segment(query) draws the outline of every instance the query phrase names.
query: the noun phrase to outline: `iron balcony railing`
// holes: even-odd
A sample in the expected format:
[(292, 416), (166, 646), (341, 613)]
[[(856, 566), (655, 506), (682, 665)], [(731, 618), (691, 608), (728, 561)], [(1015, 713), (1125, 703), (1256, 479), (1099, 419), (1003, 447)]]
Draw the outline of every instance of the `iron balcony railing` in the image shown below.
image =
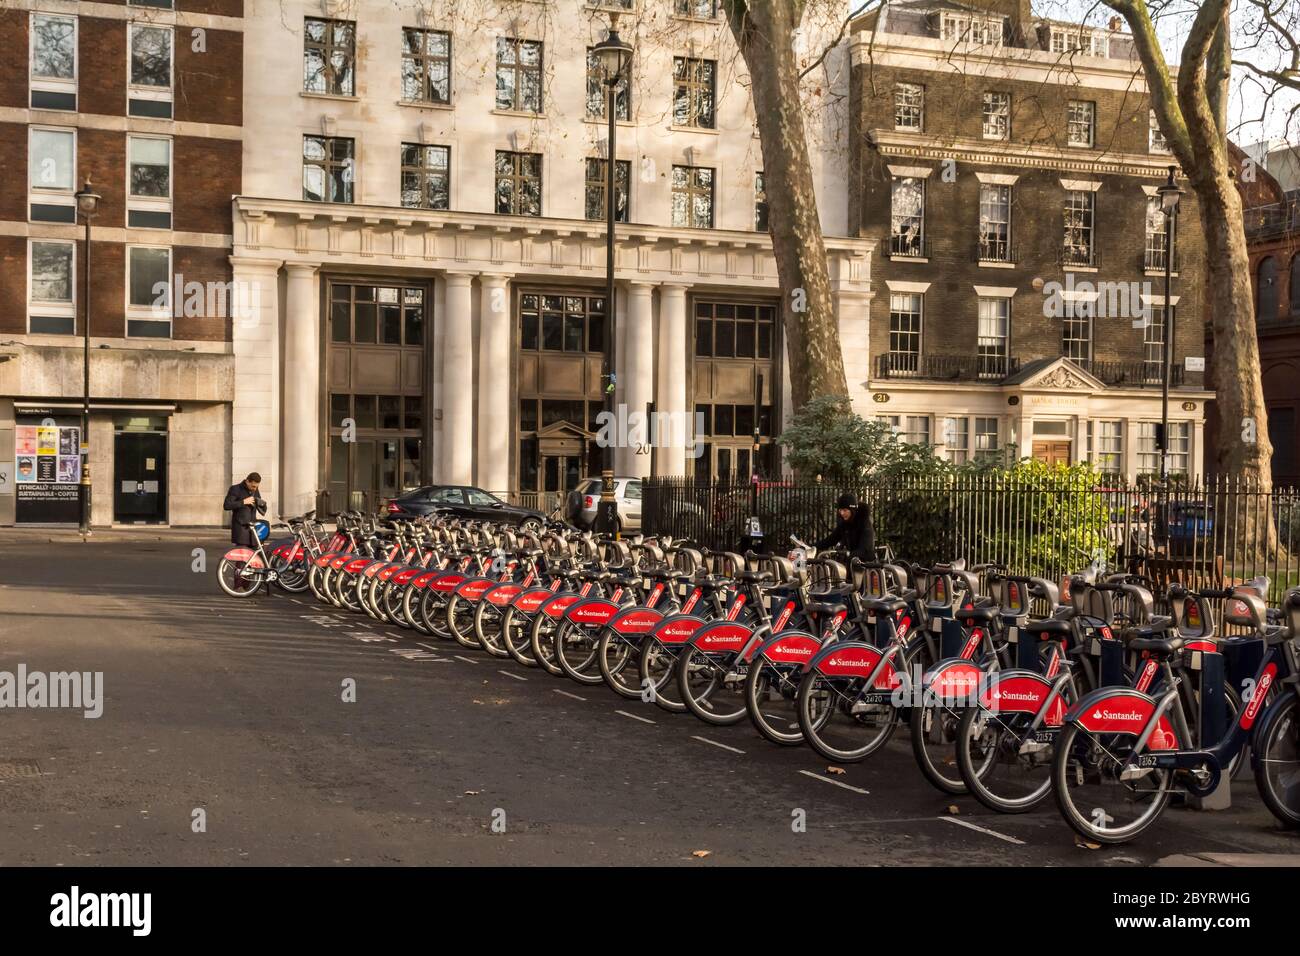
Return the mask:
[(887, 254), (889, 258), (913, 258), (928, 259), (930, 255), (930, 243), (928, 239), (918, 235), (910, 234), (895, 234), (890, 237), (889, 250)]
[(884, 379), (917, 379), (939, 381), (972, 381), (1001, 379), (1019, 370), (1019, 360), (1008, 356), (986, 355), (965, 356), (929, 355), (907, 352), (893, 352), (880, 355), (877, 360), (878, 377)]

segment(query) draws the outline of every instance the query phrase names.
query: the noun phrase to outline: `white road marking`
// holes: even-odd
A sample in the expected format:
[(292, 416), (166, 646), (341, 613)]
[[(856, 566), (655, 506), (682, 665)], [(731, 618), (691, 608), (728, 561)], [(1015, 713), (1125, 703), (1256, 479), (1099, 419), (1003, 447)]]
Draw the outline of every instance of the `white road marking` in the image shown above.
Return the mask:
[(745, 751), (701, 736), (692, 735), (692, 739), (738, 754), (745, 754)]
[(553, 688), (553, 692), (580, 701), (585, 701), (588, 699), (557, 688)]
[(819, 781), (830, 784), (864, 795), (869, 795), (869, 791), (807, 770), (800, 770), (799, 773)]
[(1004, 841), (1017, 845), (1026, 845), (1024, 841), (1018, 839), (952, 816), (942, 816), (937, 818), (976, 831), (989, 835)]
[(416, 642), (418, 646), (437, 653), (440, 649), (434, 646), (421, 642)]
[(616, 710), (615, 713), (649, 724), (654, 724), (657, 722), (626, 711), (620, 710)]
[(530, 679), (502, 669), (497, 672), (503, 675), (519, 681), (527, 682)]
[(452, 655), (458, 660), (468, 663), (477, 665), (478, 661), (459, 655)]

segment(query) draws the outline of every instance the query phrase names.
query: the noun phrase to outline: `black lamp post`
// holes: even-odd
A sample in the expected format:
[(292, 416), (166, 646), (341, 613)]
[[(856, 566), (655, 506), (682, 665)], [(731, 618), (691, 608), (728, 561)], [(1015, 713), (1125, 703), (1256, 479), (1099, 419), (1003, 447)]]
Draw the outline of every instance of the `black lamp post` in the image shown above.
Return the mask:
[[(619, 37), (616, 27), (617, 15), (611, 13), (609, 29), (605, 38), (592, 49), (600, 63), (606, 89), (606, 105), (608, 125), (608, 140), (605, 203), (606, 207), (606, 291), (605, 295), (606, 329), (605, 372), (603, 380), (605, 390), (604, 407), (609, 416), (606, 422), (612, 422), (615, 392), (615, 229), (617, 200), (616, 185), (616, 140), (617, 128), (616, 105), (618, 84), (625, 81), (627, 68), (632, 56), (632, 48)], [(617, 528), (613, 452), (613, 441), (607, 441), (603, 450), (601, 495), (595, 523), (596, 530), (605, 533), (615, 532)]]
[(79, 489), (79, 529), (84, 536), (90, 533), (91, 482), (88, 462), (90, 401), (90, 328), (91, 320), (90, 296), (91, 254), (91, 222), (96, 214), (100, 196), (91, 189), (91, 181), (87, 179), (82, 188), (74, 196), (78, 211), (85, 222), (85, 252), (83, 274), (83, 307), (84, 317), (83, 340), (83, 402), (80, 441), (81, 445), (81, 475)]
[(1162, 485), (1168, 480), (1169, 424), (1168, 410), (1170, 384), (1172, 375), (1175, 322), (1171, 294), (1171, 278), (1175, 236), (1174, 224), (1179, 201), (1183, 192), (1175, 182), (1176, 167), (1170, 165), (1168, 169), (1168, 179), (1157, 190), (1166, 222), (1165, 245), (1164, 307), (1162, 397), (1162, 415), (1159, 438), (1160, 458), (1160, 474)]

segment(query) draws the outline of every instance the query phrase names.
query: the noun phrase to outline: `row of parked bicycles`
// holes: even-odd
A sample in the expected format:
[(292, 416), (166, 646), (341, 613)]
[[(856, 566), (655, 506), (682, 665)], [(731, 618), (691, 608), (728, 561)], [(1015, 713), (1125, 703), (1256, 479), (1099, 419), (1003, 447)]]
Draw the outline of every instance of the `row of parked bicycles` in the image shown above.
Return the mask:
[(217, 570), (221, 589), (243, 599), (271, 586), (313, 594), (320, 602), (588, 685), (719, 726), (748, 722), (772, 745), (807, 746), (837, 763), (865, 761), (905, 731), (922, 776), (945, 794), (969, 794), (997, 813), (1024, 813), (1053, 798), (1064, 820), (1084, 839), (1110, 845), (1131, 840), (1154, 823), (1174, 797), (1206, 798), (1250, 765), (1265, 806), (1288, 828), (1300, 827), (1299, 587), (1270, 609), (1265, 578), (1220, 589), (1166, 588), (1160, 615), (1149, 580), (1092, 566), (1057, 582), (957, 560), (928, 567), (882, 559), (868, 564), (814, 551), (796, 540), (788, 556), (712, 552), (669, 538), (606, 539), (556, 523), (534, 532), (442, 517), (393, 522), (353, 513), (336, 516), (330, 533), (311, 515), (287, 521), (290, 537), (272, 542), (262, 527), (253, 548), (232, 548)]

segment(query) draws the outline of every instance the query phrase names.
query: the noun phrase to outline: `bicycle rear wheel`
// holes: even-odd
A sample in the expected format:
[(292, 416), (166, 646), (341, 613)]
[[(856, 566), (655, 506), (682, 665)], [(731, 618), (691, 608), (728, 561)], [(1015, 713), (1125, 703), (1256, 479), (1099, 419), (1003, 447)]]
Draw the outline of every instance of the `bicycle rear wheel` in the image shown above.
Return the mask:
[(1049, 795), (1051, 788), (1052, 743), (1044, 731), (1044, 739), (1033, 729), (1033, 714), (1006, 712), (994, 713), (981, 707), (972, 707), (963, 713), (956, 743), (958, 767), (969, 792), (988, 808), (1001, 813), (1021, 813), (1034, 809)]
[(741, 722), (748, 713), (745, 702), (745, 681), (748, 673), (746, 663), (738, 659), (739, 655), (703, 652), (688, 644), (684, 649), (676, 665), (678, 694), (688, 710), (701, 720), (715, 726), (728, 726)]
[(883, 747), (894, 733), (900, 722), (900, 710), (892, 703), (890, 690), (874, 690), (864, 693), (865, 678), (858, 677), (828, 676), (814, 670), (806, 674), (800, 684), (797, 711), (801, 730), (812, 747), (826, 759), (842, 762), (855, 762), (865, 759)]
[(220, 587), (227, 595), (237, 598), (245, 598), (255, 594), (259, 590), (260, 580), (255, 570), (247, 568), (247, 562), (234, 562), (224, 558), (220, 562), (217, 573), (217, 579)]
[(927, 706), (912, 706), (909, 721), (912, 751), (924, 777), (942, 792), (956, 795), (968, 791), (958, 768), (956, 748), (963, 711), (935, 701), (927, 701)]
[(1102, 844), (1118, 844), (1133, 839), (1154, 823), (1169, 801), (1172, 770), (1152, 768), (1124, 768), (1138, 738), (1128, 733), (1092, 733), (1070, 724), (1058, 738), (1052, 769), (1052, 783), (1058, 808), (1066, 822), (1085, 839)]
[(777, 665), (761, 658), (751, 667), (745, 683), (746, 708), (751, 721), (762, 736), (778, 745), (793, 746), (804, 743), (804, 736), (799, 724), (797, 710), (797, 698), (801, 672), (801, 665)]
[(638, 661), (638, 673), (642, 695), (666, 711), (673, 713), (686, 712), (686, 705), (681, 701), (676, 684), (676, 666), (678, 654), (682, 652), (682, 645), (667, 645), (649, 635), (644, 642)]
[(508, 655), (522, 666), (535, 667), (539, 666), (537, 660), (532, 655), (530, 638), (531, 630), (531, 623), (525, 615), (512, 607), (507, 607), (504, 612), (502, 622), (502, 635), (503, 645)]
[(480, 600), (476, 606), (474, 618), (474, 633), (483, 647), (494, 657), (504, 658), (509, 656), (504, 644), (502, 628), (504, 613), (503, 609), (490, 601)]
[(580, 626), (569, 621), (562, 621), (554, 639), (555, 659), (564, 674), (579, 683), (590, 686), (603, 683), (604, 679), (599, 669), (598, 652), (599, 633), (592, 629)]

